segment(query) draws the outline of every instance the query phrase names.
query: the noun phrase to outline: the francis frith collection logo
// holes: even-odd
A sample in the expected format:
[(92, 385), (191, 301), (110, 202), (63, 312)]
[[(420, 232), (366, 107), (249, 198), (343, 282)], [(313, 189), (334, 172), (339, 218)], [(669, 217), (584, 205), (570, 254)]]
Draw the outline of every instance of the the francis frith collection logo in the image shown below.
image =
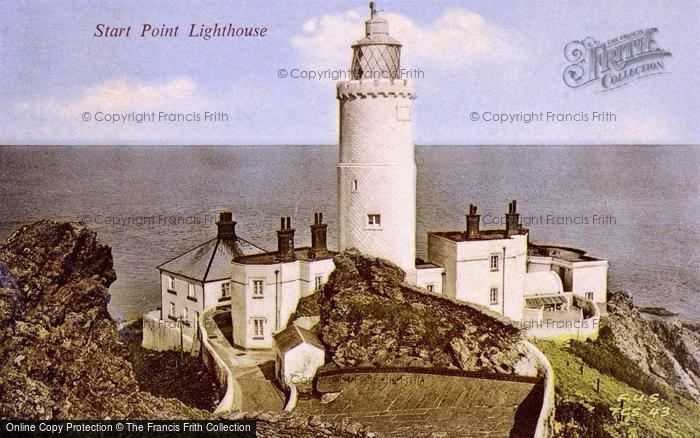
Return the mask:
[(604, 42), (600, 42), (590, 37), (580, 40), (572, 41), (565, 46), (564, 53), (567, 61), (573, 63), (565, 68), (563, 75), (564, 82), (568, 87), (577, 88), (592, 84), (596, 84), (601, 88), (597, 91), (607, 91), (625, 86), (633, 81), (659, 74), (668, 73), (664, 57), (672, 56), (670, 52), (659, 47), (655, 38), (657, 28), (647, 28), (624, 34)]

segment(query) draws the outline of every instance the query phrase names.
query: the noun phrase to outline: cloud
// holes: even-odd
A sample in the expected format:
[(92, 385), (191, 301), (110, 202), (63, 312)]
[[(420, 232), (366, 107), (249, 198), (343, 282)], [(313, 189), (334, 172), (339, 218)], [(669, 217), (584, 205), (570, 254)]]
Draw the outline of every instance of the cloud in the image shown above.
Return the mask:
[[(523, 41), (518, 35), (490, 22), (480, 15), (466, 10), (453, 8), (445, 10), (433, 23), (420, 24), (403, 15), (391, 13), (385, 14), (390, 26), (390, 33), (404, 45), (402, 53), (402, 65), (406, 68), (419, 68), (426, 71), (451, 72), (458, 70), (462, 72), (498, 66), (499, 70), (508, 69), (520, 69), (517, 61), (527, 61), (521, 56)], [(290, 42), (310, 68), (331, 68), (348, 67), (350, 54), (350, 42), (363, 37), (365, 17), (356, 9), (340, 14), (329, 14), (311, 18), (302, 25), (301, 33), (294, 36)]]
[[(195, 81), (188, 77), (175, 77), (161, 81), (147, 82), (128, 77), (122, 77), (91, 84), (76, 92), (56, 90), (53, 95), (23, 101), (14, 106), (20, 122), (11, 127), (10, 138), (55, 142), (181, 142), (186, 141), (199, 142), (220, 139), (223, 143), (229, 133), (234, 132), (230, 124), (149, 122), (135, 123), (131, 121), (113, 123), (97, 120), (99, 112), (101, 120), (106, 118), (105, 114), (117, 114), (127, 116), (131, 113), (167, 113), (186, 114), (222, 111), (228, 113), (230, 118), (235, 118), (242, 112), (243, 102), (251, 100), (257, 92), (254, 87), (218, 95), (211, 95), (201, 89)], [(91, 119), (86, 121), (81, 118), (85, 112), (90, 113)], [(201, 138), (203, 130), (210, 138)]]
[(128, 79), (120, 79), (112, 80), (89, 87), (83, 92), (81, 98), (74, 104), (81, 109), (97, 108), (104, 111), (130, 111), (143, 106), (154, 107), (181, 107), (184, 102), (190, 105), (194, 103), (201, 103), (202, 97), (194, 81), (185, 77), (179, 77), (163, 83), (150, 84)]

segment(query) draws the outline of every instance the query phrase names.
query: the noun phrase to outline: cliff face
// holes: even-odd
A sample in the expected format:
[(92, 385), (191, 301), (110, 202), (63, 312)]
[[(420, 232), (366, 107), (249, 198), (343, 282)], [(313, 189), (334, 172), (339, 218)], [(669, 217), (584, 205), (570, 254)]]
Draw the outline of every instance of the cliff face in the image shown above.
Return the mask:
[(107, 311), (108, 287), (115, 279), (110, 248), (97, 240), (96, 233), (84, 225), (44, 220), (22, 228), (13, 234), (0, 248), (0, 388), (0, 418), (66, 419), (103, 418), (122, 419), (207, 418), (209, 413), (188, 407), (175, 399), (162, 399), (139, 390), (126, 350)]
[(626, 356), (639, 365), (644, 372), (658, 381), (667, 383), (676, 389), (693, 397), (696, 401), (700, 401), (700, 331), (698, 327), (676, 322), (667, 322), (659, 320), (650, 320), (643, 318), (634, 306), (630, 297), (620, 292), (611, 295), (608, 305), (609, 315), (607, 324), (610, 330), (605, 330), (606, 341), (617, 348)]
[[(109, 300), (108, 287), (115, 279), (110, 248), (97, 240), (96, 233), (84, 225), (43, 220), (21, 228), (0, 246), (0, 418), (29, 419), (216, 419), (212, 413), (190, 407), (175, 399), (159, 397), (140, 390), (129, 357), (128, 349), (120, 337), (106, 307)], [(355, 424), (336, 425), (319, 421), (315, 418), (282, 412), (247, 415), (225, 414), (224, 419), (252, 419), (258, 421), (258, 435), (262, 437), (345, 437), (366, 435), (363, 428)]]
[(414, 288), (403, 282), (406, 273), (389, 261), (362, 255), (354, 249), (342, 253), (334, 259), (336, 267), (319, 298), (321, 322), (320, 335), (335, 365), (341, 368), (361, 366), (423, 366), (454, 367), (466, 370), (536, 375), (536, 364), (526, 353), (522, 344), (523, 337), (519, 329), (503, 319), (488, 315), (475, 307), (445, 299)]

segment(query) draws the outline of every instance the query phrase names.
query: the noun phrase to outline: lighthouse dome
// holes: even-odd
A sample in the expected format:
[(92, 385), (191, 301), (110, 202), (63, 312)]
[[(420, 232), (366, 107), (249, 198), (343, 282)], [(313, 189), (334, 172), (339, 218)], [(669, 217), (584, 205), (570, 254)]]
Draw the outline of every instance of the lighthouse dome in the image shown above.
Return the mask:
[(400, 77), (400, 55), (401, 43), (389, 35), (389, 25), (383, 14), (375, 9), (374, 2), (370, 2), (371, 17), (365, 22), (365, 37), (353, 44), (353, 58), (351, 67), (352, 78), (356, 80), (367, 79), (395, 79)]

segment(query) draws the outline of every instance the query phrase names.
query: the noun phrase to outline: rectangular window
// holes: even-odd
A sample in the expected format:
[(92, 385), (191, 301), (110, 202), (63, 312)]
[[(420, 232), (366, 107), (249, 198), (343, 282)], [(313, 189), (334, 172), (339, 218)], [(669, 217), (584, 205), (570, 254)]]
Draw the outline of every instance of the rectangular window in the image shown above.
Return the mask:
[(256, 339), (263, 339), (264, 337), (264, 319), (262, 318), (253, 318), (253, 338)]
[(263, 280), (253, 280), (253, 298), (263, 298), (263, 291), (264, 285)]
[(187, 299), (190, 301), (197, 302), (195, 284), (191, 283), (188, 283), (188, 290)]
[(172, 303), (170, 303), (169, 315), (171, 316), (175, 316), (176, 312), (176, 310), (175, 303), (170, 302)]
[(182, 316), (183, 320), (187, 320), (188, 318), (188, 308), (186, 307), (184, 307), (182, 311)]
[(497, 255), (491, 255), (490, 258), (490, 267), (491, 271), (498, 271), (499, 269), (499, 256)]
[(493, 304), (497, 304), (498, 302), (498, 288), (491, 288), (490, 291), (490, 303)]
[(226, 282), (221, 284), (221, 297), (229, 297), (231, 293), (231, 284), (230, 282)]
[(368, 214), (367, 217), (367, 223), (368, 227), (375, 228), (380, 228), (381, 226), (381, 218), (380, 214)]
[(426, 289), (430, 292), (434, 292), (434, 284), (427, 284), (426, 287)]
[(320, 290), (321, 287), (323, 282), (323, 276), (319, 275), (315, 277), (315, 281), (314, 286), (315, 286), (315, 290)]
[(592, 292), (586, 292), (585, 297), (590, 300), (592, 301), (594, 297), (594, 293)]
[(170, 276), (168, 276), (168, 289), (173, 290), (175, 289), (174, 284), (174, 277)]

